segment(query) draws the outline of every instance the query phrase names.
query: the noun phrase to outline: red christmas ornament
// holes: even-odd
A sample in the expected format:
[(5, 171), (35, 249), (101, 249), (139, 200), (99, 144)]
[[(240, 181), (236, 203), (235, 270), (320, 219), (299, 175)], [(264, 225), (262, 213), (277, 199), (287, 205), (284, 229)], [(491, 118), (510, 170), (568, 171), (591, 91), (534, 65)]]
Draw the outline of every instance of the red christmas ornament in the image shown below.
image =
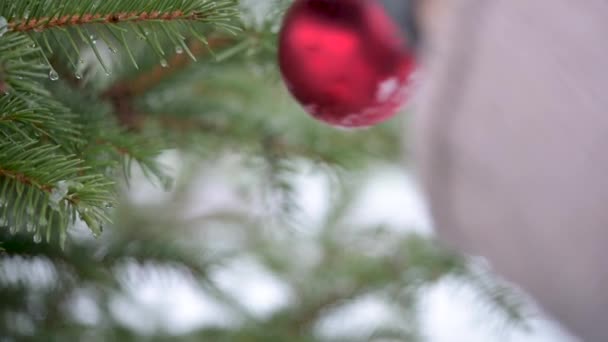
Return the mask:
[(376, 0), (296, 0), (286, 14), (279, 39), (279, 65), (286, 84), (291, 93), (313, 117), (333, 125), (347, 127), (370, 126), (393, 116), (407, 98), (407, 91), (410, 77), (415, 68), (413, 48), (409, 46), (404, 34)]

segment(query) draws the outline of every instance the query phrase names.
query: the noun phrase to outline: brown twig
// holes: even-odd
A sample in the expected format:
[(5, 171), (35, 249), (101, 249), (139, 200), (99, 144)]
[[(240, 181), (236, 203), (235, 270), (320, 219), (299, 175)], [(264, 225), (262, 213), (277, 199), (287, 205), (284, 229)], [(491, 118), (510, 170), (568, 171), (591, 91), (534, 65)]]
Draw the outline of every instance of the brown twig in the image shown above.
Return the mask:
[[(42, 184), (37, 182), (33, 179), (25, 174), (9, 170), (1, 169), (0, 167), (0, 176), (4, 176), (4, 177), (13, 179), (23, 184), (34, 187), (40, 190), (49, 194), (53, 192), (54, 186), (47, 184)], [(64, 199), (73, 205), (78, 205), (80, 199), (76, 195), (72, 196), (66, 196)]]
[(4, 66), (0, 64), (0, 95), (4, 95), (5, 94), (9, 91), (10, 87), (8, 83), (7, 83), (5, 79)]
[(5, 94), (9, 92), (9, 86), (5, 81), (0, 78), (0, 96)]
[(21, 173), (4, 169), (0, 169), (0, 176), (5, 176), (5, 177), (14, 179), (19, 182), (23, 184), (33, 186), (43, 191), (48, 193), (52, 192), (53, 186), (46, 184), (41, 184), (37, 182), (31, 178)]
[(204, 13), (199, 11), (185, 12), (178, 10), (167, 12), (154, 11), (148, 12), (125, 12), (102, 14), (81, 14), (46, 17), (27, 19), (19, 19), (8, 22), (8, 31), (21, 32), (34, 31), (39, 32), (51, 28), (75, 26), (98, 23), (103, 24), (133, 22), (152, 20), (158, 21), (159, 20), (169, 21), (178, 20), (199, 20), (205, 17)]

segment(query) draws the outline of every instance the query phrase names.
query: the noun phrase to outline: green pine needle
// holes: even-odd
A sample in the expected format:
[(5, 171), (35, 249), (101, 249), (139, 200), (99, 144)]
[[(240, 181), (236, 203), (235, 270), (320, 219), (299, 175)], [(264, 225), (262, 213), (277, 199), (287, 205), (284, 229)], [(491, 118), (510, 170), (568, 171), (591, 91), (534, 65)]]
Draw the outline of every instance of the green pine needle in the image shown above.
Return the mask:
[[(157, 28), (171, 26), (175, 29), (165, 29), (168, 40), (178, 46), (183, 46), (185, 34), (191, 31), (200, 32), (202, 24), (232, 32), (238, 32), (238, 0), (161, 0), (157, 1), (137, 0), (133, 1), (65, 0), (27, 1), (13, 0), (0, 3), (0, 17), (11, 18), (8, 22), (8, 35), (28, 33), (48, 58), (55, 52), (51, 42), (60, 42), (55, 46), (62, 55), (70, 56), (74, 68), (74, 60), (81, 60), (82, 46), (87, 46), (92, 50), (106, 72), (110, 72), (106, 59), (98, 43), (99, 40), (112, 51), (116, 51), (115, 46), (119, 46), (125, 50), (129, 56), (133, 56), (128, 39), (123, 35), (136, 36), (148, 43), (161, 61), (164, 54), (163, 43), (156, 32)], [(132, 64), (137, 65), (133, 57)]]
[(103, 175), (90, 171), (81, 160), (69, 155), (61, 155), (59, 146), (27, 141), (19, 135), (15, 135), (0, 143), (0, 202), (2, 206), (0, 210), (0, 222), (4, 229), (9, 229), (11, 233), (26, 231), (33, 234), (38, 243), (43, 235), (50, 241), (51, 235), (46, 232), (50, 230), (61, 232), (60, 236), (65, 237), (65, 230), (79, 218), (85, 222), (94, 234), (99, 234), (103, 225), (110, 222), (106, 207), (111, 206), (114, 201), (113, 191), (114, 183)]

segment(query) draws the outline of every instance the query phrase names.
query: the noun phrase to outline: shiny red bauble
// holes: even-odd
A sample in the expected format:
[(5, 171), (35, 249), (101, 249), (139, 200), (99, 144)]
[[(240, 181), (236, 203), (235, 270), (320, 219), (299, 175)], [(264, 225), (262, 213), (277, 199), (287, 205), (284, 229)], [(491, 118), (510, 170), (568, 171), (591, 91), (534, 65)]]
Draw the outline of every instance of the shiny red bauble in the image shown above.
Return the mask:
[(335, 126), (352, 127), (370, 126), (392, 117), (407, 99), (410, 79), (415, 67), (414, 52), (405, 35), (387, 13), (384, 7), (375, 0), (296, 0), (286, 14), (279, 38), (279, 65), (284, 80), (290, 92), (312, 116)]

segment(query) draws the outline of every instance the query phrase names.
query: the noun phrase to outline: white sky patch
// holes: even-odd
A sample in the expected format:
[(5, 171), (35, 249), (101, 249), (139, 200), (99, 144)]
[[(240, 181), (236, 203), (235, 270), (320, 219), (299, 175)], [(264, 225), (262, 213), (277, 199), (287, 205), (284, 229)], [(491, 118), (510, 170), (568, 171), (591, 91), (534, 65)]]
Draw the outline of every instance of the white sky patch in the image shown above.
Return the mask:
[(377, 298), (372, 295), (368, 295), (345, 305), (332, 309), (326, 317), (320, 320), (316, 327), (317, 331), (321, 337), (329, 340), (334, 339), (339, 339), (348, 340), (348, 338), (359, 338), (373, 334), (377, 327), (384, 325), (399, 325), (399, 313), (392, 309), (381, 298)]
[(330, 205), (330, 195), (331, 197), (330, 181), (325, 173), (309, 163), (303, 162), (296, 164), (300, 172), (294, 174), (292, 179), (294, 186), (299, 211), (295, 213), (298, 227), (306, 231), (317, 232), (322, 228), (323, 223)]
[(432, 230), (431, 218), (420, 191), (412, 176), (399, 167), (380, 167), (373, 170), (373, 176), (369, 177), (364, 185), (363, 189), (349, 214), (348, 220), (361, 225), (370, 227), (380, 224), (385, 224), (390, 228), (400, 231), (427, 234), (431, 234)]
[(376, 100), (379, 102), (385, 102), (398, 90), (400, 85), (398, 79), (393, 77), (379, 83), (376, 95)]
[(229, 263), (229, 264), (220, 268), (215, 272), (213, 272), (212, 277), (217, 285), (236, 299), (246, 307), (251, 312), (259, 317), (267, 317), (279, 309), (287, 305), (291, 296), (291, 290), (287, 284), (279, 279), (252, 258), (241, 258)]
[(210, 326), (230, 326), (236, 323), (229, 309), (223, 305), (212, 296), (204, 293), (188, 275), (172, 268), (153, 265), (144, 266), (134, 263), (130, 263), (121, 268), (121, 284), (126, 290), (124, 294), (117, 295), (110, 300), (110, 311), (122, 324), (142, 334), (152, 334), (158, 331), (166, 331), (173, 334), (183, 334), (199, 327)]
[(451, 342), (456, 341), (479, 342), (495, 341), (506, 342), (582, 342), (567, 334), (556, 323), (544, 318), (530, 318), (527, 322), (530, 326), (531, 330), (525, 330), (501, 321), (499, 315), (495, 316), (484, 307), (484, 303), (469, 284), (449, 278), (430, 288), (421, 301), (421, 323), (427, 342)]
[(101, 313), (95, 301), (95, 293), (84, 289), (77, 289), (70, 299), (70, 303), (69, 310), (73, 317), (73, 319), (82, 324), (89, 325), (97, 325), (101, 317)]

